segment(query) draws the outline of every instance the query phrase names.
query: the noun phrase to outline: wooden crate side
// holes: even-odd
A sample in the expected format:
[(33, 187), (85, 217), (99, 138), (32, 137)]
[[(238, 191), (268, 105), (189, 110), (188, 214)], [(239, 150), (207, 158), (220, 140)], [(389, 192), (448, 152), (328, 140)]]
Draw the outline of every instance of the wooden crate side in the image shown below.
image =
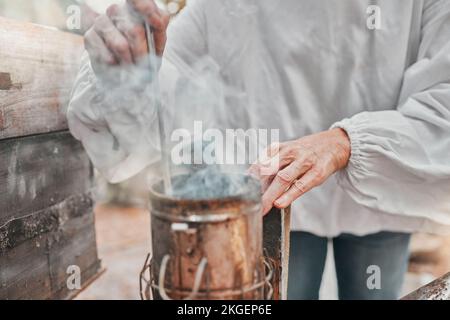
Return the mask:
[(52, 286), (52, 297), (55, 299), (65, 299), (75, 294), (77, 290), (69, 289), (67, 285), (68, 274), (66, 269), (70, 266), (78, 266), (81, 271), (81, 289), (93, 277), (100, 271), (100, 262), (97, 256), (96, 240), (95, 233), (93, 209), (91, 207), (88, 214), (68, 221), (59, 232), (55, 232), (49, 244), (49, 258), (50, 274)]
[(82, 287), (100, 272), (100, 262), (97, 256), (92, 198), (90, 194), (92, 175), (92, 166), (80, 143), (73, 138), (66, 130), (47, 134), (0, 140), (0, 299), (65, 299), (75, 295), (78, 291), (67, 288), (67, 268), (71, 265), (77, 265), (81, 271)]
[[(58, 132), (49, 134), (11, 139), (0, 141), (0, 227), (13, 218), (23, 217), (35, 212), (45, 209), (60, 202), (74, 194), (83, 193), (91, 188), (92, 169), (89, 160), (80, 143), (73, 138), (68, 132)], [(51, 225), (51, 214), (47, 223)]]
[(273, 287), (273, 300), (287, 300), (288, 273), (290, 244), (290, 207), (286, 209), (282, 210), (274, 208), (264, 217), (263, 224), (263, 244), (266, 256), (272, 262), (274, 269), (273, 277), (271, 282)]
[[(35, 232), (42, 231), (28, 239), (27, 224), (19, 221), (28, 219), (28, 217), (16, 219), (13, 223), (25, 226), (14, 233), (6, 233), (6, 238), (19, 238), (18, 242), (10, 239), (11, 246), (0, 252), (0, 299), (62, 299), (72, 296), (76, 293), (67, 287), (67, 280), (69, 276), (67, 272), (69, 266), (76, 265), (81, 269), (81, 285), (83, 286), (100, 271), (100, 262), (97, 256), (93, 210), (93, 202), (89, 194), (82, 194), (73, 196), (54, 206), (45, 210), (32, 214), (37, 221), (51, 212), (58, 222), (45, 229), (39, 229)], [(5, 235), (4, 230), (0, 230)]]
[(7, 19), (0, 17), (0, 37), (1, 41), (0, 52), (0, 139), (43, 133), (67, 129), (67, 123), (65, 114), (74, 80), (78, 72), (80, 59), (83, 51), (83, 37), (59, 31), (55, 29)]
[(47, 244), (48, 234), (44, 234), (34, 238), (32, 241), (24, 242), (11, 250), (0, 252), (0, 300), (11, 299), (19, 299), (23, 298), (34, 299), (47, 299), (51, 297), (51, 281), (48, 275), (49, 266), (48, 263), (48, 253)]

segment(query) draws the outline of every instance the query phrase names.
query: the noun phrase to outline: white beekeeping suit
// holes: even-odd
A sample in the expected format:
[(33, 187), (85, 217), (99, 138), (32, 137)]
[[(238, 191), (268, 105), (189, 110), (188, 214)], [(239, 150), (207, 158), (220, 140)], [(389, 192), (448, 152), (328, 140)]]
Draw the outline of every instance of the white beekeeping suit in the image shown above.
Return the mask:
[[(450, 224), (450, 0), (391, 0), (368, 1), (287, 0), (281, 1), (198, 0), (186, 9), (169, 28), (168, 41), (160, 74), (162, 85), (168, 93), (168, 105), (176, 106), (176, 112), (183, 114), (183, 104), (172, 101), (176, 78), (201, 58), (207, 56), (218, 65), (220, 75), (227, 88), (224, 108), (216, 111), (222, 128), (280, 128), (282, 140), (291, 140), (336, 126), (344, 128), (350, 136), (352, 151), (348, 167), (329, 179), (326, 183), (303, 196), (294, 203), (293, 228), (324, 236), (335, 236), (344, 232), (360, 235), (381, 231), (413, 231), (448, 232)], [(120, 181), (136, 173), (149, 164), (158, 161), (157, 132), (153, 112), (131, 108), (120, 100), (140, 100), (142, 96), (127, 97), (120, 91), (121, 99), (95, 99), (101, 88), (86, 58), (78, 79), (68, 113), (69, 122), (73, 135), (81, 140), (94, 163), (111, 181)], [(367, 28), (367, 7), (377, 5), (380, 13), (380, 29)]]

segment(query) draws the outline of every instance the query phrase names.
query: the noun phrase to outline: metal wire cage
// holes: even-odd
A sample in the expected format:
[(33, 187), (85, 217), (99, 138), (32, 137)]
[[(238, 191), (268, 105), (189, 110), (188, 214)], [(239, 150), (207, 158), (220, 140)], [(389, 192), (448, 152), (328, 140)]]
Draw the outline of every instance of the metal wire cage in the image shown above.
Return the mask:
[[(177, 292), (177, 296), (184, 295), (183, 300), (210, 299), (245, 299), (251, 296), (268, 300), (272, 299), (273, 293), (273, 288), (271, 283), (274, 268), (272, 260), (266, 257), (262, 262), (264, 266), (263, 275), (258, 274), (258, 270), (255, 270), (254, 281), (251, 285), (246, 286), (242, 286), (238, 288), (226, 288), (218, 290), (211, 290), (208, 285), (207, 275), (212, 270), (208, 270), (207, 259), (203, 258), (196, 271), (194, 285), (190, 291), (181, 292)], [(165, 287), (165, 278), (168, 264), (170, 260), (170, 255), (164, 256), (161, 269), (156, 278), (152, 271), (152, 256), (148, 253), (143, 267), (140, 273), (139, 281), (140, 285), (140, 296), (142, 300), (152, 300), (158, 297), (163, 300), (173, 300), (170, 296), (174, 289)], [(206, 284), (204, 289), (200, 290), (202, 282)]]

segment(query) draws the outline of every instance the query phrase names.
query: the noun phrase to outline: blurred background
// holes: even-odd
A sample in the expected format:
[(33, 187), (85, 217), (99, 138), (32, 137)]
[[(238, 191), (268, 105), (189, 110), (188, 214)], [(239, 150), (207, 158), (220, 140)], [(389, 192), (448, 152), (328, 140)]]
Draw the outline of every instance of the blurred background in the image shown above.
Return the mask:
[[(77, 297), (80, 299), (139, 299), (139, 287), (138, 276), (150, 247), (150, 226), (149, 215), (146, 209), (146, 185), (145, 172), (120, 185), (109, 185), (100, 177), (96, 174), (95, 190), (97, 205), (95, 211), (97, 239), (99, 253), (107, 272)], [(90, 26), (97, 15), (104, 12), (110, 4), (125, 2), (120, 0), (87, 0), (83, 1), (71, 0), (0, 0), (0, 16), (25, 22), (30, 22), (47, 26), (74, 33), (83, 34)], [(450, 237), (442, 237), (418, 234), (413, 237), (409, 270), (405, 282), (403, 293), (408, 293), (450, 270)], [(321, 298), (328, 299), (336, 299), (337, 295), (332, 255), (329, 255), (321, 291)], [(158, 5), (170, 12), (174, 18), (178, 12), (195, 0), (157, 0)], [(68, 26), (68, 20), (73, 11), (69, 10), (75, 6), (81, 10), (81, 25), (79, 29), (73, 29)]]
[[(30, 22), (53, 27), (63, 30), (67, 30), (67, 20), (70, 13), (70, 6), (77, 5), (82, 9), (82, 26), (81, 30), (69, 30), (79, 33), (83, 33), (90, 25), (95, 17), (95, 14), (104, 13), (107, 7), (114, 3), (118, 4), (126, 2), (123, 0), (13, 0), (0, 0), (0, 12), (1, 16), (25, 22)], [(196, 0), (156, 0), (155, 2), (161, 7), (165, 9), (174, 16), (185, 6), (186, 2), (192, 2)]]

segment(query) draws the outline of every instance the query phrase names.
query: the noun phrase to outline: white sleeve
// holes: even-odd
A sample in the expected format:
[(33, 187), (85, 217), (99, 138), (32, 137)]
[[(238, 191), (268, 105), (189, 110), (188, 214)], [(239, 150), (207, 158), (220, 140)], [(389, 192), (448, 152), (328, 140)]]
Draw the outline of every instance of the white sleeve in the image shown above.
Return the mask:
[[(156, 113), (148, 94), (142, 90), (135, 90), (132, 85), (121, 86), (116, 88), (105, 88), (94, 73), (88, 55), (84, 53), (81, 64), (81, 68), (75, 83), (67, 113), (68, 122), (71, 133), (77, 139), (81, 141), (93, 164), (110, 183), (117, 183), (123, 181), (135, 175), (148, 166), (154, 164), (160, 160), (159, 131)], [(201, 52), (192, 52), (205, 49), (201, 25), (202, 15), (197, 6), (187, 7), (183, 12), (169, 28), (168, 42), (164, 56), (169, 55), (171, 62), (164, 57), (159, 76), (162, 88), (166, 83), (174, 82), (174, 63), (190, 64), (190, 57), (198, 56)], [(132, 82), (136, 82), (135, 78), (129, 78)]]
[(362, 205), (392, 214), (426, 218), (441, 224), (450, 225), (450, 0), (425, 1), (422, 29), (422, 38), (417, 62), (406, 71), (398, 109), (393, 111), (367, 112), (361, 113), (337, 123), (332, 127), (340, 127), (347, 131), (351, 142), (351, 157), (348, 167), (337, 174), (338, 183), (354, 200)]
[(151, 108), (143, 108), (150, 103), (147, 95), (125, 88), (108, 89), (103, 87), (93, 72), (87, 53), (83, 55), (81, 69), (75, 82), (67, 113), (67, 117), (70, 131), (75, 138), (81, 141), (93, 164), (109, 182), (114, 183), (120, 182), (138, 173), (148, 165), (158, 161), (160, 157), (158, 137), (158, 128), (155, 110)]

